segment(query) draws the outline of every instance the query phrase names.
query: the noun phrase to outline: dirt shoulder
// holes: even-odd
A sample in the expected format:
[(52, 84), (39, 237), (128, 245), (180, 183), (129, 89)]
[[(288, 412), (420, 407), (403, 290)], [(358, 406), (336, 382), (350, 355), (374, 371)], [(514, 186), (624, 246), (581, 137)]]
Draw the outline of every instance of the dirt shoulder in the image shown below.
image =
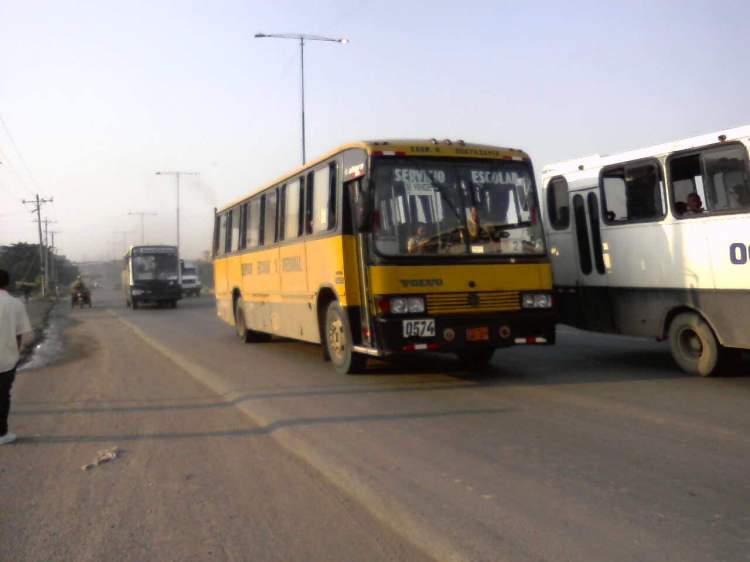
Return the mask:
[(30, 357), (35, 347), (44, 340), (45, 333), (45, 329), (48, 325), (50, 315), (53, 309), (60, 301), (56, 299), (32, 299), (25, 303), (26, 310), (32, 329), (32, 335), (24, 335), (23, 346), (21, 353), (21, 364), (25, 363)]

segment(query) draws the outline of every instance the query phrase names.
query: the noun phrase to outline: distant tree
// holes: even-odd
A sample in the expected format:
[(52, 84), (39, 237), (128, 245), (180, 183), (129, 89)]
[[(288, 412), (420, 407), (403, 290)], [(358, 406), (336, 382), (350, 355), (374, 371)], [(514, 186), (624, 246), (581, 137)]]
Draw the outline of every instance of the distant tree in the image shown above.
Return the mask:
[(64, 256), (55, 255), (50, 258), (55, 260), (54, 269), (57, 279), (58, 286), (62, 287), (66, 287), (72, 284), (76, 278), (80, 273), (79, 267)]
[[(9, 272), (13, 281), (17, 283), (27, 283), (38, 284), (41, 280), (41, 269), (39, 265), (39, 245), (21, 242), (8, 246), (0, 246), (0, 268)], [(78, 274), (78, 267), (65, 257), (51, 253), (50, 258), (50, 273), (56, 272), (59, 285), (63, 286), (73, 282)]]
[(39, 265), (39, 244), (30, 244), (21, 242), (8, 246), (0, 246), (0, 268), (9, 272), (12, 282), (23, 283), (34, 283), (37, 278), (41, 275), (41, 269)]

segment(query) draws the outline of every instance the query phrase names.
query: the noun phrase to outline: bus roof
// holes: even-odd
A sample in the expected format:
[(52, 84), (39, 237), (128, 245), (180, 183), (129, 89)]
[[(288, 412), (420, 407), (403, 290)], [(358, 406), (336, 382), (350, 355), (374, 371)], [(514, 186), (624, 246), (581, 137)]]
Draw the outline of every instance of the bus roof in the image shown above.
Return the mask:
[(523, 161), (530, 161), (529, 154), (519, 149), (484, 144), (470, 143), (459, 140), (452, 141), (448, 139), (439, 140), (434, 139), (391, 139), (354, 141), (345, 143), (322, 155), (269, 182), (238, 199), (218, 209), (217, 213), (222, 212), (245, 200), (249, 196), (262, 191), (297, 175), (304, 170), (315, 166), (320, 163), (345, 150), (353, 148), (362, 148), (368, 155), (381, 156), (408, 156), (482, 158)]
[(598, 169), (604, 166), (667, 154), (675, 152), (718, 143), (739, 140), (750, 142), (750, 124), (739, 127), (733, 128), (642, 148), (606, 155), (597, 154), (545, 165), (542, 170), (542, 177), (562, 175), (587, 170)]

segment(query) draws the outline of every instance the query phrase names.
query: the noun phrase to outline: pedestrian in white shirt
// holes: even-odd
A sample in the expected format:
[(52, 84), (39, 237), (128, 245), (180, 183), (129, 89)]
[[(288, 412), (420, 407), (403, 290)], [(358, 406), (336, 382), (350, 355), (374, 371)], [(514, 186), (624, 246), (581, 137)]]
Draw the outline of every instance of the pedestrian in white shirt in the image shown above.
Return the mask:
[(31, 332), (31, 327), (25, 307), (21, 301), (11, 296), (7, 290), (10, 283), (10, 277), (7, 271), (0, 269), (0, 446), (12, 442), (18, 437), (8, 431), (8, 420), (10, 408), (11, 388), (15, 378), (16, 370), (19, 360), (23, 334)]

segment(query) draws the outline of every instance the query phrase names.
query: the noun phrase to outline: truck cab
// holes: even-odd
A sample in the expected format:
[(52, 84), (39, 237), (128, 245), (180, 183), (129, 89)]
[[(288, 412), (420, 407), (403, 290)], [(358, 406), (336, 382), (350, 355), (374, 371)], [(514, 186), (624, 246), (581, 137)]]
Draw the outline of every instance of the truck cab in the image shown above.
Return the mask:
[(194, 296), (199, 297), (201, 293), (201, 283), (198, 274), (197, 266), (193, 261), (181, 260), (182, 280), (181, 284), (183, 296)]

